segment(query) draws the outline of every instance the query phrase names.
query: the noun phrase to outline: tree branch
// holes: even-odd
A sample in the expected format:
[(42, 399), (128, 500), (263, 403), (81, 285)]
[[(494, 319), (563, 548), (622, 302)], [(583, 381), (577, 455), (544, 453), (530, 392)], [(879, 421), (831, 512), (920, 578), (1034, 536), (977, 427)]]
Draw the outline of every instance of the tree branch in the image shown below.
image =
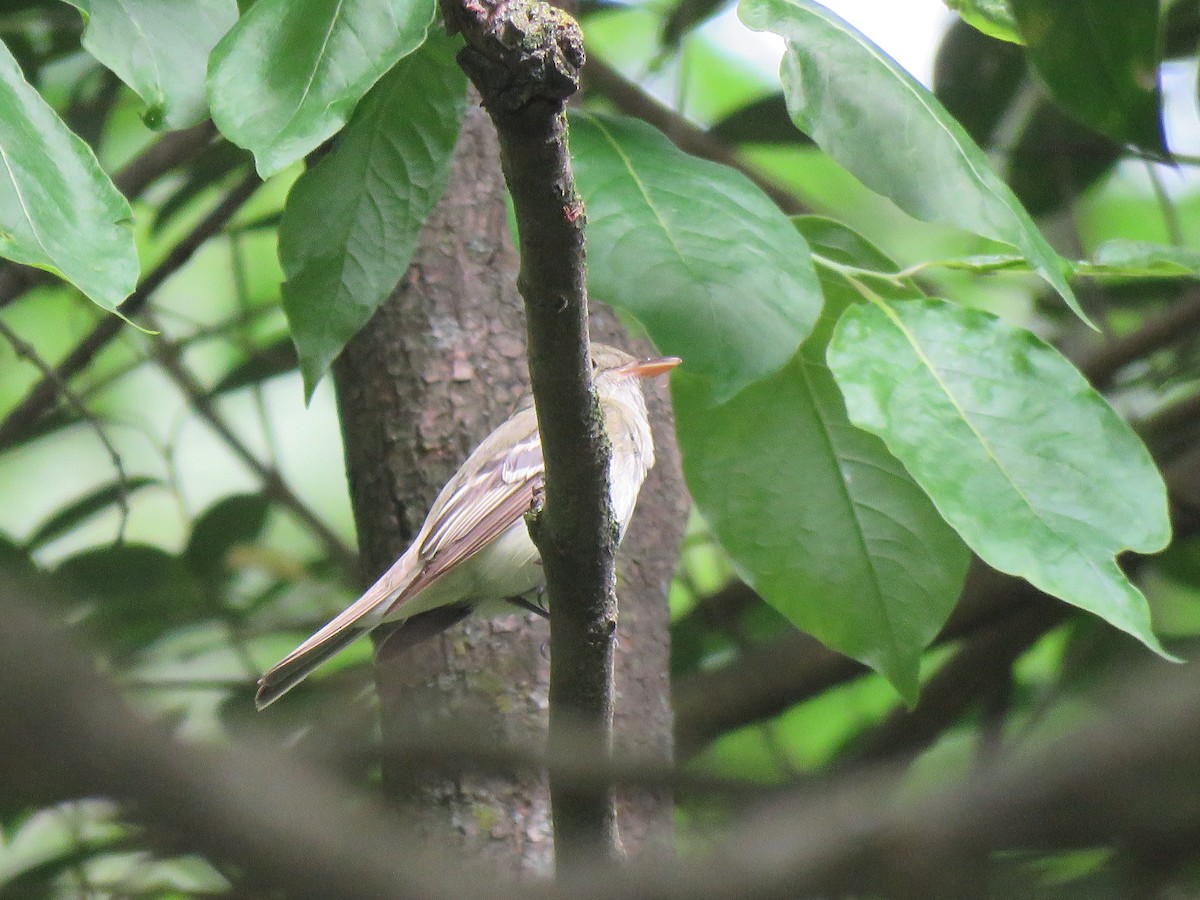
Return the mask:
[(1180, 342), (1200, 330), (1200, 292), (1193, 291), (1175, 302), (1163, 312), (1145, 321), (1140, 327), (1126, 335), (1116, 337), (1081, 355), (1078, 366), (1096, 389), (1101, 390), (1109, 386), (1120, 369), (1161, 349)]
[(190, 408), (211, 427), (230, 449), (261, 481), (265, 495), (293, 514), (318, 540), (331, 560), (348, 577), (354, 574), (357, 561), (356, 556), (316, 513), (291, 489), (278, 470), (259, 459), (220, 414), (210, 394), (185, 365), (178, 345), (162, 337), (161, 332), (155, 339), (157, 360), (164, 371), (187, 398)]
[(394, 820), (358, 803), (349, 804), (344, 790), (273, 746), (199, 747), (180, 742), (166, 728), (133, 713), (110, 682), (59, 630), (50, 626), (10, 580), (0, 578), (0, 612), (6, 627), (0, 630), (0, 724), (6, 737), (0, 744), (0, 789), (9, 802), (41, 803), (94, 795), (111, 797), (129, 806), (130, 816), (176, 847), (198, 850), (216, 862), (234, 862), (260, 890), (283, 888), (290, 899), (384, 900), (514, 897), (478, 875), (436, 867), (416, 850)]
[[(457, 58), (481, 95), (498, 133), (502, 164), (517, 218), (521, 265), (517, 284), (526, 304), (530, 373), (546, 468), (545, 507), (530, 519), (530, 533), (540, 552), (553, 614), (551, 623), (550, 752), (568, 734), (590, 733), (592, 745), (607, 756), (612, 741), (615, 610), (614, 575), (616, 532), (608, 487), (609, 448), (589, 364), (587, 304), (584, 282), (584, 211), (574, 183), (566, 141), (565, 102), (576, 90), (583, 60), (582, 33), (570, 17), (546, 4), (519, 0), (505, 3), (442, 1), (448, 31), (463, 34), (467, 45)], [(557, 862), (565, 870), (598, 853), (612, 858), (620, 854), (613, 790), (583, 790), (551, 780), (551, 792)]]

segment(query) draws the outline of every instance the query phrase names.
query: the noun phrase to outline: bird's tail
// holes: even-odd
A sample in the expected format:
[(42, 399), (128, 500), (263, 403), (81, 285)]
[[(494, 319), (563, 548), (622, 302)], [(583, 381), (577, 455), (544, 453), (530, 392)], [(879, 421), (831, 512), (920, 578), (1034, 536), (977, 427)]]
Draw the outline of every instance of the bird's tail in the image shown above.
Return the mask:
[(255, 701), (257, 709), (261, 711), (302, 681), (316, 668), (361, 635), (370, 631), (377, 625), (392, 602), (412, 581), (413, 555), (407, 552), (358, 600), (315, 633), (269, 670), (259, 680)]
[(255, 701), (256, 708), (261, 711), (274, 702), (302, 681), (313, 671), (328, 659), (337, 653), (368, 629), (348, 626), (339, 631), (329, 635), (318, 643), (305, 642), (311, 646), (302, 646), (259, 678)]

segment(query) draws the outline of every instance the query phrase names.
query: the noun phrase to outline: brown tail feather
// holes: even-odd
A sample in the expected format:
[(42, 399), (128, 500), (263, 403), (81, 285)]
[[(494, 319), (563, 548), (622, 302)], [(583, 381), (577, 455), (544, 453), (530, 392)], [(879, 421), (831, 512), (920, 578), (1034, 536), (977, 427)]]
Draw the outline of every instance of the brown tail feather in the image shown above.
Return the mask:
[(349, 627), (330, 635), (320, 642), (285, 660), (267, 672), (259, 679), (255, 702), (257, 709), (261, 711), (305, 679), (311, 672), (362, 634), (365, 629)]

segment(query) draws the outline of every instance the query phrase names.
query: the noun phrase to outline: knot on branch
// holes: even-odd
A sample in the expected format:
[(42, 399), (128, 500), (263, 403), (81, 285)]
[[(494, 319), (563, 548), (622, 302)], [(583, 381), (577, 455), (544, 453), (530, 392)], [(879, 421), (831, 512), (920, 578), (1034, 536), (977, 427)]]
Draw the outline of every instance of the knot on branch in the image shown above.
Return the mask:
[(569, 15), (546, 3), (527, 0), (441, 0), (443, 13), (449, 33), (462, 33), (467, 45), (458, 55), (459, 62), (481, 94), (484, 104), (493, 115), (517, 114), (536, 102), (561, 107), (579, 88), (579, 74), (585, 59), (582, 34), (578, 25)]

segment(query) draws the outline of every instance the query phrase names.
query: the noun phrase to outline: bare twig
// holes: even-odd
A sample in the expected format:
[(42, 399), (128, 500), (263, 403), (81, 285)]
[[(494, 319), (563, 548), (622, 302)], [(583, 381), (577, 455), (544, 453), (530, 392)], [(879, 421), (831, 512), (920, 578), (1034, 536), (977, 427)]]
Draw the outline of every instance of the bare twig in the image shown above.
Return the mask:
[[(457, 58), (477, 88), (498, 132), (503, 168), (517, 217), (521, 265), (517, 284), (526, 304), (530, 373), (546, 467), (545, 507), (530, 523), (530, 532), (541, 554), (551, 606), (550, 748), (570, 734), (588, 733), (601, 758), (610, 751), (612, 742), (614, 641), (617, 602), (614, 591), (615, 528), (608, 487), (609, 447), (591, 377), (584, 270), (584, 210), (574, 184), (566, 142), (565, 100), (576, 91), (583, 58), (582, 34), (573, 19), (546, 4), (515, 0), (494, 4), (443, 0), (442, 8), (449, 32), (463, 34), (467, 45)], [(586, 790), (551, 780), (551, 794), (557, 863), (566, 870), (597, 854), (614, 857), (620, 852), (612, 787)]]
[(129, 480), (121, 456), (100, 420), (88, 409), (80, 397), (59, 377), (59, 373), (36, 352), (35, 348), (21, 338), (0, 319), (0, 334), (10, 343), (18, 357), (24, 358), (42, 373), (43, 378), (54, 382), (63, 397), (76, 411), (95, 433), (108, 455), (116, 472), (119, 488), (117, 499), (120, 516), (116, 540), (120, 544), (123, 540), (130, 512), (129, 501)]
[(1160, 314), (1148, 320), (1131, 333), (1108, 340), (1092, 351), (1083, 353), (1078, 363), (1079, 368), (1098, 390), (1108, 387), (1117, 373), (1124, 367), (1155, 352), (1180, 342), (1200, 332), (1200, 291), (1193, 291)]
[(258, 458), (220, 414), (209, 393), (184, 364), (178, 345), (164, 338), (160, 334), (155, 337), (156, 357), (161, 367), (186, 397), (190, 408), (208, 424), (234, 453), (261, 480), (265, 495), (293, 514), (319, 541), (332, 561), (345, 573), (354, 573), (356, 564), (356, 556), (327, 525), (289, 486), (278, 471)]

